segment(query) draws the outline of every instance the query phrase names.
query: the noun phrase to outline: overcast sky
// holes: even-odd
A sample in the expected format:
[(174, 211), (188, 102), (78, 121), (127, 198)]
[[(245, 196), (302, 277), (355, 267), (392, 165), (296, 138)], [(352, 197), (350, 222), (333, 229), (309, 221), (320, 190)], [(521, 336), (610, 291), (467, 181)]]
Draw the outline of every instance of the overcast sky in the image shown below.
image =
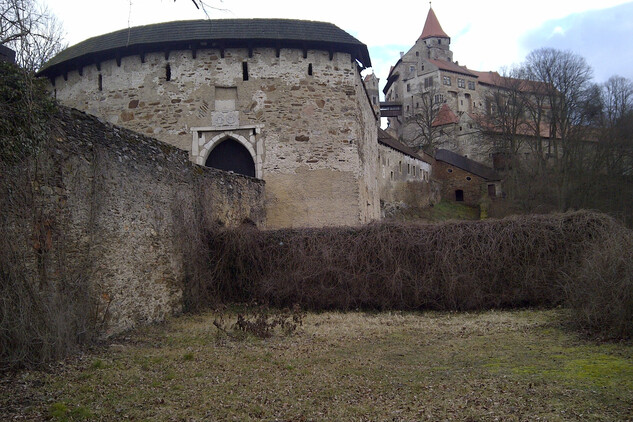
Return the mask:
[[(529, 2), (517, 2), (505, 0), (484, 0), (477, 2), (465, 0), (435, 0), (432, 6), (444, 30), (450, 37), (455, 60), (475, 70), (498, 70), (521, 62), (531, 50), (545, 46), (569, 50), (584, 56), (594, 69), (595, 80), (600, 83), (615, 73), (633, 79), (633, 2), (617, 0), (533, 0)], [(421, 34), (430, 3), (424, 1), (396, 0), (385, 2), (333, 0), (306, 1), (272, 0), (206, 0), (207, 4), (226, 10), (209, 10), (211, 18), (281, 18), (304, 19), (332, 22), (357, 38), (369, 47), (374, 71), (384, 84), (390, 66), (398, 60), (400, 51), (407, 51)], [(68, 43), (75, 44), (87, 38), (127, 27), (174, 20), (206, 18), (203, 12), (197, 9), (191, 0), (111, 0), (104, 1), (42, 0), (62, 22)]]

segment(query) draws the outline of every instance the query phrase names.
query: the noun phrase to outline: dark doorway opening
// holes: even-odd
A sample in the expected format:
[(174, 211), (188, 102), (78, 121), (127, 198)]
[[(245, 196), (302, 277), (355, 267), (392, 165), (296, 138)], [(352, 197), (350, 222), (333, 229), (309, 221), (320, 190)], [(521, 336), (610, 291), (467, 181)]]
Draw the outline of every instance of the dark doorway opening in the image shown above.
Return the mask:
[(247, 148), (237, 141), (233, 139), (226, 139), (217, 145), (210, 153), (205, 163), (206, 166), (241, 174), (252, 177), (256, 177), (254, 161), (250, 153)]
[(457, 190), (455, 190), (455, 200), (459, 202), (463, 202), (464, 200), (464, 194), (463, 190), (459, 189)]
[(496, 196), (496, 186), (493, 184), (488, 184), (488, 196), (491, 198), (495, 198)]

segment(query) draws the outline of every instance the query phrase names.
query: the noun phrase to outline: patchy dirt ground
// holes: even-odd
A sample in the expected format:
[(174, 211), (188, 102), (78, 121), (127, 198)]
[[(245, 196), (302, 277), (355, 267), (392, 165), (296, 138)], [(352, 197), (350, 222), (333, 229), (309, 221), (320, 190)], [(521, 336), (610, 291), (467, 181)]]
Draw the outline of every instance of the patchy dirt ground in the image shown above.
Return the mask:
[[(505, 421), (556, 421), (579, 420), (616, 421), (633, 420), (633, 345), (588, 342), (560, 327), (560, 311), (527, 311), (463, 313), (308, 313), (301, 328), (291, 336), (278, 333), (266, 340), (246, 335), (235, 338), (222, 333), (213, 325), (214, 313), (176, 318), (163, 325), (150, 327), (42, 371), (28, 371), (3, 376), (0, 382), (0, 420), (50, 420), (255, 421), (416, 421), (420, 420)], [(226, 316), (235, 321), (236, 314), (230, 311)]]

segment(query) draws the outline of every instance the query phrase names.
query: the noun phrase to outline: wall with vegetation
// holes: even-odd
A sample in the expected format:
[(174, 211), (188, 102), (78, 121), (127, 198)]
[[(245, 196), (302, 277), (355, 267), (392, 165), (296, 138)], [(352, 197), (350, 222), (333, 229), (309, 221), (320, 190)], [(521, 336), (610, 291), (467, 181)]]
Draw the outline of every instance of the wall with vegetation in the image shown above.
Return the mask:
[[(264, 181), (191, 164), (186, 151), (104, 122), (76, 110), (54, 105), (37, 89), (37, 83), (14, 68), (8, 69), (15, 73), (1, 80), (3, 110), (0, 135), (0, 272), (3, 302), (0, 311), (2, 364), (21, 358), (10, 353), (28, 353), (29, 347), (48, 342), (60, 350), (87, 337), (115, 334), (139, 324), (162, 320), (166, 315), (182, 311), (188, 300), (185, 286), (195, 280), (198, 270), (197, 247), (204, 243), (204, 234), (218, 226), (264, 225)], [(58, 349), (31, 357), (36, 361), (60, 355)]]

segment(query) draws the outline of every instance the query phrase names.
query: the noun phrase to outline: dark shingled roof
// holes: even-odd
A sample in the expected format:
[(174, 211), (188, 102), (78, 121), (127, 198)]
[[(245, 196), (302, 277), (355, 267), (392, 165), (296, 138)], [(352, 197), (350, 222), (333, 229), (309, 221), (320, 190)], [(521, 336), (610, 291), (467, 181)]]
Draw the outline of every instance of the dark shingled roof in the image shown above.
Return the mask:
[(400, 152), (411, 157), (428, 163), (426, 159), (417, 153), (416, 154), (415, 150), (403, 144), (393, 137), (383, 129), (379, 128), (378, 131), (378, 142), (383, 144), (394, 149), (395, 150)]
[(435, 154), (435, 159), (438, 161), (442, 161), (447, 163), (485, 179), (488, 181), (496, 181), (501, 179), (499, 175), (492, 169), (482, 164), (463, 156), (445, 149), (438, 149)]
[(0, 44), (0, 61), (5, 61), (11, 63), (15, 63), (15, 59), (16, 53), (15, 51), (5, 46)]
[(371, 67), (371, 62), (366, 45), (333, 24), (323, 22), (281, 19), (223, 19), (219, 20), (202, 20), (178, 21), (141, 26), (121, 30), (88, 39), (64, 50), (45, 64), (39, 74), (50, 76), (75, 68), (89, 65), (112, 58), (139, 54), (143, 52), (188, 49), (252, 47), (294, 48), (323, 50), (349, 53), (365, 67)]

